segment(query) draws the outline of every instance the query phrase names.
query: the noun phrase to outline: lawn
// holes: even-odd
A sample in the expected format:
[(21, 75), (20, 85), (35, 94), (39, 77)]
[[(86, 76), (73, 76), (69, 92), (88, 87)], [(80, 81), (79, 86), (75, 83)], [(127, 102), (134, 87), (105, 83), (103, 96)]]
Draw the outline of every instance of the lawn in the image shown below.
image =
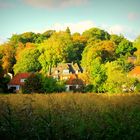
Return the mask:
[(34, 94), (30, 95), (22, 94), (18, 94), (0, 95), (0, 138), (7, 140), (9, 139), (12, 140), (98, 140), (102, 139), (119, 140), (136, 140), (140, 139), (140, 94), (96, 94), (90, 93), (86, 94), (74, 93), (76, 94), (68, 93), (64, 93), (60, 94)]

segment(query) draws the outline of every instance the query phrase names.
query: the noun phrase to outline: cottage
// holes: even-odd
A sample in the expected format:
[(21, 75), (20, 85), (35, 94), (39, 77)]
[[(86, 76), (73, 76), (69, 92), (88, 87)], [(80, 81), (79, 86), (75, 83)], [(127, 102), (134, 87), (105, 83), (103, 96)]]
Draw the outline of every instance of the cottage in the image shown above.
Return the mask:
[(8, 84), (8, 90), (10, 90), (12, 92), (18, 92), (22, 86), (23, 86), (25, 81), (31, 74), (32, 73), (19, 73), (15, 75)]
[(75, 64), (71, 63), (61, 63), (57, 65), (58, 66), (52, 69), (52, 74), (53, 78), (61, 80), (68, 80), (69, 79), (71, 74), (77, 74), (78, 76), (78, 74), (83, 72), (81, 66), (76, 63)]
[(66, 81), (66, 91), (69, 91), (79, 89), (81, 86), (82, 88), (83, 82), (82, 80), (78, 78), (78, 75), (83, 72), (82, 67), (76, 63), (75, 64), (71, 63), (61, 63), (56, 66), (58, 67), (53, 68), (52, 71), (52, 77), (58, 80), (62, 80)]
[(70, 78), (66, 81), (66, 91), (74, 91), (78, 90), (82, 88), (84, 84), (83, 80), (79, 79), (77, 75), (76, 74), (72, 74), (71, 76), (70, 74)]

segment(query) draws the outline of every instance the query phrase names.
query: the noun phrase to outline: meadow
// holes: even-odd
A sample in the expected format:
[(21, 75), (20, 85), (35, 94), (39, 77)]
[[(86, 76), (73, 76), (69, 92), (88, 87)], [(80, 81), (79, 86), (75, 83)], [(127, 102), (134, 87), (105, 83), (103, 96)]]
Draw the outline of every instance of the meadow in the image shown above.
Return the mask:
[(98, 94), (90, 93), (86, 94), (72, 93), (63, 93), (59, 94), (33, 94), (29, 95), (25, 94), (18, 94), (0, 95), (0, 138), (7, 140), (70, 140), (98, 140), (102, 139), (107, 140), (136, 140), (140, 139), (140, 94), (102, 94)]

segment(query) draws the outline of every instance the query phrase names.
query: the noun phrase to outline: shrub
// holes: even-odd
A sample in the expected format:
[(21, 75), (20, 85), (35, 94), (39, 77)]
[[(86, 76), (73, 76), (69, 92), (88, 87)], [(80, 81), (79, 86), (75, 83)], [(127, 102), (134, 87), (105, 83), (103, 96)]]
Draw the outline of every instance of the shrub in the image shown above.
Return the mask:
[(33, 75), (32, 73), (28, 79), (27, 77), (27, 81), (26, 79), (25, 83), (22, 88), (22, 92), (25, 93), (38, 93), (42, 92), (42, 76), (41, 75), (36, 73), (36, 75), (34, 72)]

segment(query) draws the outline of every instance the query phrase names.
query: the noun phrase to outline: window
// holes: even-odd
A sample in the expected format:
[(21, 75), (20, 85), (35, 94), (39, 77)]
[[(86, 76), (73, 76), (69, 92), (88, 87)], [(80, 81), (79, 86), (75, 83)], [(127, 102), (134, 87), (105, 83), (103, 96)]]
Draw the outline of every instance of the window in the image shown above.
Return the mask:
[(26, 79), (21, 79), (20, 81), (21, 83), (25, 82)]
[(69, 74), (69, 70), (68, 69), (64, 69), (63, 72), (63, 74)]

